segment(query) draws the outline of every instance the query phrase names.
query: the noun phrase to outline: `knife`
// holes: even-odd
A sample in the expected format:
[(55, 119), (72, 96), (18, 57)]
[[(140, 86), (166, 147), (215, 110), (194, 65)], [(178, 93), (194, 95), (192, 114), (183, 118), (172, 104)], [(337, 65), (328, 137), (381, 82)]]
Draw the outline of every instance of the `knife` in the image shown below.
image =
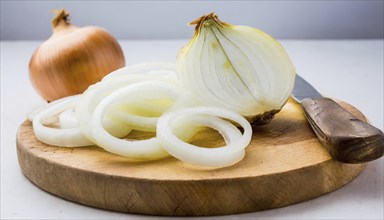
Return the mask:
[(304, 79), (298, 75), (296, 75), (295, 83), (292, 96), (301, 106), (304, 114), (308, 121), (312, 129), (320, 141), (329, 152), (332, 158), (340, 162), (356, 164), (368, 162), (382, 157), (384, 153), (384, 135), (382, 131), (375, 127), (357, 118), (334, 101), (328, 98), (324, 97)]

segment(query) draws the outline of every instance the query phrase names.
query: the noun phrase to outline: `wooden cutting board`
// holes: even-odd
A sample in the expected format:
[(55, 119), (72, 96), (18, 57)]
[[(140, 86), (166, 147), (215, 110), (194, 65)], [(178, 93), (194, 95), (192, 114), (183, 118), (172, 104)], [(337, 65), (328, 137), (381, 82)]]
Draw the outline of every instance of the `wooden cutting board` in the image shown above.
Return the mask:
[[(290, 100), (269, 124), (254, 129), (253, 139), (246, 151), (246, 157), (235, 166), (218, 169), (204, 169), (188, 165), (172, 157), (152, 162), (133, 162), (105, 151), (97, 147), (63, 148), (46, 145), (36, 140), (30, 122), (26, 121), (20, 127), (17, 134), (17, 149), (20, 166), (24, 175), (40, 188), (65, 199), (99, 208), (124, 212), (154, 215), (185, 216), (232, 214), (257, 211), (285, 206), (309, 200), (333, 191), (348, 183), (364, 169), (365, 164), (345, 164), (332, 160), (327, 152), (319, 142), (309, 126), (302, 113), (299, 105)], [(193, 143), (203, 145), (217, 144), (222, 141), (214, 131), (207, 131), (196, 136)], [(364, 119), (363, 114), (349, 104), (339, 103), (358, 117)], [(136, 132), (137, 136), (143, 135)]]

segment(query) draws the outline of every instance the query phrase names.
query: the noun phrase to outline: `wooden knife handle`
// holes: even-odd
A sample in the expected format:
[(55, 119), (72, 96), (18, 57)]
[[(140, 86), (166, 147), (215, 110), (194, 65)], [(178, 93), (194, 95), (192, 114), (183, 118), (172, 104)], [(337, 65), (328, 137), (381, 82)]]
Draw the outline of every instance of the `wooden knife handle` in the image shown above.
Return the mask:
[(323, 98), (304, 99), (301, 104), (305, 116), (308, 120), (312, 128), (321, 142), (329, 151), (332, 157), (336, 160), (345, 163), (363, 163), (377, 159), (383, 156), (384, 150), (384, 135), (382, 131), (371, 125), (357, 118), (331, 99), (321, 97)]

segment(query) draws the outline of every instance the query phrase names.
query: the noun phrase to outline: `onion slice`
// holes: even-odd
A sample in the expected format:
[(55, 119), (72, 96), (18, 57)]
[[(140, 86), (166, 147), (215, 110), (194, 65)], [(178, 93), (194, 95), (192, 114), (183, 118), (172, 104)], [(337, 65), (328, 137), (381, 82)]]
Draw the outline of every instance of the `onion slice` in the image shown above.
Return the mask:
[(183, 94), (182, 89), (170, 83), (158, 81), (146, 81), (144, 82), (136, 83), (122, 88), (110, 94), (101, 101), (94, 110), (90, 123), (92, 140), (94, 140), (97, 145), (112, 153), (127, 157), (134, 159), (156, 159), (168, 156), (168, 154), (158, 143), (157, 138), (153, 138), (145, 140), (138, 140), (134, 141), (117, 138), (107, 132), (102, 125), (103, 118), (106, 114), (108, 109), (116, 103), (128, 103), (136, 100), (150, 97), (155, 98), (169, 98), (176, 99)]
[(95, 145), (85, 137), (82, 133), (78, 127), (72, 128), (63, 129), (44, 126), (43, 122), (45, 118), (50, 118), (65, 111), (65, 110), (73, 108), (76, 104), (80, 97), (78, 96), (74, 96), (69, 98), (55, 102), (54, 104), (50, 104), (48, 108), (44, 109), (33, 117), (33, 128), (36, 138), (40, 141), (50, 145), (60, 146), (67, 147), (75, 147)]
[[(63, 102), (69, 99), (80, 96), (81, 95), (72, 95), (74, 96), (69, 96), (50, 102), (49, 103), (35, 109), (27, 114), (27, 119), (32, 122), (33, 122), (34, 117), (38, 114), (44, 110), (49, 108), (61, 102)], [(54, 117), (49, 117), (51, 118), (44, 118), (44, 121), (41, 122), (44, 124), (49, 124), (54, 123), (55, 119)]]
[[(157, 137), (162, 147), (173, 156), (185, 162), (200, 166), (219, 167), (231, 166), (241, 160), (245, 154), (245, 149), (250, 142), (252, 134), (252, 128), (248, 121), (243, 117), (237, 113), (223, 109), (214, 107), (192, 107), (168, 113), (160, 117), (157, 126)], [(239, 124), (244, 129), (244, 133), (237, 139), (229, 142), (226, 146), (215, 148), (205, 148), (192, 145), (183, 141), (173, 133), (173, 128), (176, 124), (180, 126), (179, 120), (185, 118), (192, 121), (197, 115), (206, 115), (215, 116), (228, 119)], [(213, 123), (208, 126), (218, 130), (222, 134), (226, 134), (230, 132), (227, 129), (231, 126), (227, 126), (224, 128), (220, 128)]]
[[(130, 85), (136, 83), (150, 80), (154, 80), (166, 82), (171, 82), (177, 84), (176, 79), (167, 75), (159, 75), (155, 77), (148, 74), (121, 74), (123, 75), (116, 74), (118, 75), (102, 81), (91, 86), (83, 93), (79, 102), (76, 108), (76, 113), (79, 123), (80, 128), (86, 137), (92, 140), (90, 129), (91, 131), (90, 123), (91, 117), (96, 107), (104, 98), (108, 96), (115, 91), (119, 89)], [(116, 137), (123, 137), (129, 134), (132, 129), (125, 123), (115, 120), (107, 115), (103, 122), (103, 127), (111, 134)]]
[(188, 142), (193, 136), (197, 131), (203, 127), (209, 127), (214, 129), (218, 131), (223, 137), (226, 144), (239, 140), (241, 138), (242, 134), (237, 127), (228, 121), (222, 119), (218, 117), (209, 115), (195, 115), (192, 117), (183, 117), (179, 118), (173, 127), (173, 131), (174, 131), (177, 137), (184, 141)]

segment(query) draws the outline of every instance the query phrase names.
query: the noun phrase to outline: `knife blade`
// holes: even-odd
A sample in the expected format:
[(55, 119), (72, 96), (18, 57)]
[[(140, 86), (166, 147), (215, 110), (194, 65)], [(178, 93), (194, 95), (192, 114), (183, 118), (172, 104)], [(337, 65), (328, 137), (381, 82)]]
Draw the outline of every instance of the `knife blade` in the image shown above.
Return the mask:
[(300, 76), (296, 75), (295, 83), (292, 96), (296, 102), (300, 103), (304, 114), (316, 136), (329, 152), (333, 159), (345, 163), (365, 163), (382, 157), (384, 153), (384, 135), (381, 130), (359, 119), (346, 110), (330, 98), (323, 97), (319, 92)]

